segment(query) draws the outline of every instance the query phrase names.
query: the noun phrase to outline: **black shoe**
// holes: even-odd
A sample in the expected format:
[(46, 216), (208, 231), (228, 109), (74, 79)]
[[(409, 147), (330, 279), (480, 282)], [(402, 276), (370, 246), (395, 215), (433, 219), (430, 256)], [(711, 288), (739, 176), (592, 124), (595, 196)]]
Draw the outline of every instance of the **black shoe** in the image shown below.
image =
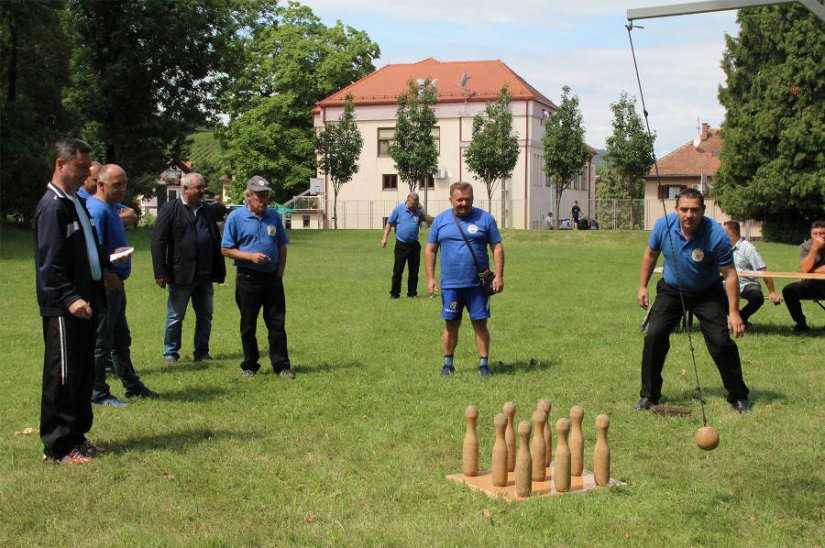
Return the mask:
[(493, 375), (492, 371), (488, 365), (482, 365), (478, 367), (478, 372), (481, 377), (485, 378), (489, 378), (493, 376)]
[(133, 398), (137, 397), (147, 399), (156, 399), (160, 397), (159, 393), (155, 392), (144, 385), (142, 385), (137, 388), (129, 390), (125, 393), (125, 398)]
[(731, 404), (736, 412), (741, 413), (748, 413), (751, 409), (751, 405), (747, 399), (743, 399), (741, 400), (734, 400)]
[(440, 376), (444, 377), (448, 377), (455, 372), (455, 370), (453, 366), (444, 365), (441, 371)]
[(798, 334), (809, 333), (810, 331), (810, 327), (805, 323), (799, 323), (794, 326), (794, 327), (792, 331), (794, 334)]
[(194, 357), (193, 361), (196, 363), (198, 362), (205, 361), (212, 361), (213, 359), (211, 355), (207, 353), (206, 355), (198, 357)]
[(417, 294), (408, 294), (407, 297), (413, 299), (414, 299), (418, 297)]
[(283, 369), (278, 372), (277, 373), (278, 376), (290, 379), (295, 379), (296, 377), (294, 372), (290, 369)]
[(398, 295), (390, 294), (390, 298), (393, 299), (398, 299), (401, 297)]
[(647, 397), (642, 397), (633, 405), (634, 409), (639, 410), (645, 410), (649, 409), (653, 405), (658, 404), (658, 401), (654, 401)]

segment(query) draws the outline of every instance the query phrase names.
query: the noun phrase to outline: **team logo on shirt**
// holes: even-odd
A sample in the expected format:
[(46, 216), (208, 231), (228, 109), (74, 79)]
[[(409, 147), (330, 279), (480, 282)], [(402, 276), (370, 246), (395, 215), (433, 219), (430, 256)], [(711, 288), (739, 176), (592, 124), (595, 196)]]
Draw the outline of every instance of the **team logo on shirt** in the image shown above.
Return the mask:
[(473, 234), (477, 233), (479, 229), (478, 228), (476, 225), (472, 224), (470, 224), (467, 229), (467, 232), (471, 234)]
[(703, 250), (699, 248), (697, 248), (693, 250), (691, 254), (691, 258), (693, 261), (698, 263), (703, 261), (705, 255)]
[(273, 225), (267, 225), (267, 231), (268, 235), (273, 236), (273, 237), (276, 236), (277, 231), (275, 226)]
[(449, 305), (449, 307), (451, 311), (455, 311), (457, 307), (457, 301), (451, 301)]

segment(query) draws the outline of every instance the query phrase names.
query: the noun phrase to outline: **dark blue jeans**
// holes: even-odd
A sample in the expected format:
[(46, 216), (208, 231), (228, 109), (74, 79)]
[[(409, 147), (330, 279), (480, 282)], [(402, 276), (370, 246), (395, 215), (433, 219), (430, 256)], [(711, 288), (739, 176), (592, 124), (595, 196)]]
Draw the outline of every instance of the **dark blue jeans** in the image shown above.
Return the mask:
[(106, 374), (105, 369), (110, 360), (126, 391), (137, 389), (141, 387), (142, 383), (133, 366), (130, 356), (131, 335), (126, 317), (126, 310), (127, 302), (125, 290), (106, 292), (107, 303), (97, 328), (97, 335), (95, 349), (95, 380), (92, 395), (92, 401), (98, 401), (110, 394), (110, 388), (106, 381)]
[(179, 359), (182, 335), (182, 326), (190, 299), (196, 316), (195, 324), (193, 358), (197, 360), (203, 358), (209, 354), (209, 343), (211, 332), (211, 325), (213, 314), (213, 299), (214, 289), (211, 281), (208, 276), (198, 277), (190, 284), (168, 284), (167, 316), (164, 339), (164, 357)]

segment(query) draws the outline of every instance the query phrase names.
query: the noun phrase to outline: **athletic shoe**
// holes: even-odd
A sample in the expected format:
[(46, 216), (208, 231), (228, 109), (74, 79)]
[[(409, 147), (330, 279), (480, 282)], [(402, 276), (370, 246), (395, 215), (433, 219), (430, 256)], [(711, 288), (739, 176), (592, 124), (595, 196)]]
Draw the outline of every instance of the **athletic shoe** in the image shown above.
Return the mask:
[(173, 356), (164, 356), (163, 360), (165, 365), (173, 365), (177, 363), (178, 359)]
[(481, 377), (488, 378), (493, 376), (493, 373), (488, 365), (482, 365), (478, 367), (478, 372)]
[(744, 399), (740, 400), (736, 400), (733, 402), (731, 404), (736, 412), (741, 413), (747, 413), (751, 411), (751, 406), (748, 400)]
[(195, 363), (203, 361), (212, 361), (213, 359), (211, 355), (210, 354), (206, 354), (206, 355), (199, 357), (195, 357), (193, 360)]
[(798, 334), (809, 333), (810, 331), (810, 327), (805, 323), (799, 323), (794, 326), (794, 327), (792, 331), (794, 334)]
[(453, 366), (444, 365), (441, 371), (440, 376), (444, 377), (448, 377), (455, 372), (455, 370)]
[(108, 450), (105, 446), (101, 446), (96, 444), (89, 439), (85, 439), (82, 443), (77, 446), (77, 450), (79, 450), (84, 456), (89, 457), (96, 457), (105, 454)]
[(125, 393), (125, 397), (130, 398), (134, 398), (136, 397), (148, 399), (156, 399), (160, 397), (160, 394), (150, 389), (144, 385), (140, 385), (139, 387), (131, 390), (129, 390)]
[(84, 455), (77, 449), (73, 449), (70, 453), (59, 459), (54, 459), (44, 454), (42, 459), (44, 463), (46, 462), (53, 461), (59, 464), (86, 464), (94, 461), (93, 457)]
[(99, 405), (104, 406), (108, 405), (116, 408), (125, 407), (129, 405), (113, 395), (109, 394), (97, 400), (93, 400), (92, 403)]
[(279, 376), (290, 379), (295, 379), (295, 373), (290, 369), (283, 369), (277, 373)]
[(252, 377), (256, 375), (256, 371), (249, 369), (243, 370), (243, 373), (242, 373), (244, 377)]

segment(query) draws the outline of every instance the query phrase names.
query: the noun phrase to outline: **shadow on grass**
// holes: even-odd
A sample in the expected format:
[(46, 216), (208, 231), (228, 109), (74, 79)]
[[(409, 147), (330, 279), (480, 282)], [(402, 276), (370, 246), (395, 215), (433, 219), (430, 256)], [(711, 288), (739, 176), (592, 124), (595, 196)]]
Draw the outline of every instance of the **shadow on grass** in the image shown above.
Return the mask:
[(116, 453), (127, 451), (156, 451), (160, 450), (179, 453), (185, 452), (189, 449), (207, 442), (224, 439), (245, 440), (254, 438), (252, 433), (246, 432), (223, 430), (216, 430), (208, 428), (200, 428), (176, 431), (162, 432), (156, 434), (126, 438), (120, 442), (113, 442), (108, 445), (110, 451)]
[(228, 391), (225, 388), (213, 386), (196, 386), (170, 391), (162, 391), (160, 401), (195, 402), (201, 402), (215, 399), (225, 395)]
[[(749, 395), (750, 402), (755, 405), (772, 403), (776, 401), (781, 401), (786, 399), (786, 395), (770, 390), (752, 390)], [(662, 401), (663, 404), (677, 404), (698, 403), (698, 397), (693, 389), (689, 390), (685, 389), (679, 392), (672, 393), (668, 396), (663, 394)], [(727, 399), (727, 392), (721, 387), (715, 387), (711, 388), (703, 388), (703, 393), (706, 403), (711, 398)]]
[(802, 334), (797, 334), (793, 332), (793, 325), (761, 325), (757, 323), (752, 325), (752, 329), (747, 334), (759, 335), (763, 334), (780, 335), (795, 339), (795, 338), (816, 337), (825, 337), (825, 330), (811, 326), (810, 332)]
[(559, 364), (558, 360), (541, 358), (527, 358), (514, 361), (500, 361), (493, 365), (492, 369), (495, 374), (507, 375), (516, 373), (518, 371), (523, 371), (529, 373), (537, 373)]
[(363, 368), (363, 364), (356, 362), (333, 363), (325, 362), (324, 363), (300, 364), (292, 364), (293, 371), (297, 374), (315, 374), (332, 372), (338, 370), (355, 369), (359, 369)]

